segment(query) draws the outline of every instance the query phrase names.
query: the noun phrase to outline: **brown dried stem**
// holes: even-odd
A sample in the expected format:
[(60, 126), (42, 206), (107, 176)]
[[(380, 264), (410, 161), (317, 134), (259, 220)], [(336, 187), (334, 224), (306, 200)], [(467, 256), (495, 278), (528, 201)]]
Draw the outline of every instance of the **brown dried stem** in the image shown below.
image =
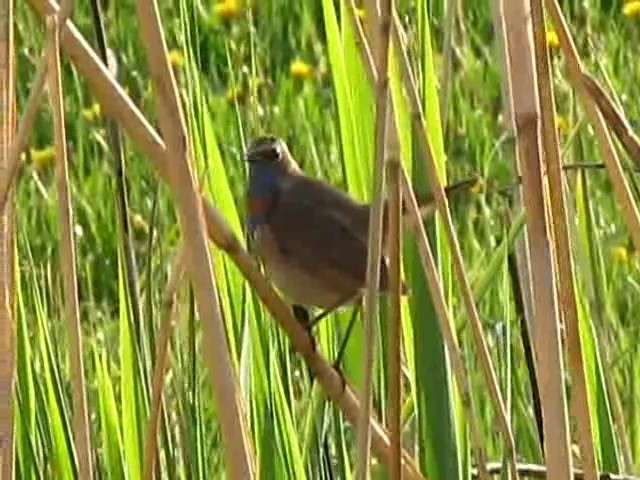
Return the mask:
[(56, 180), (61, 238), (60, 256), (65, 300), (65, 310), (67, 322), (67, 333), (69, 337), (72, 392), (73, 398), (73, 421), (74, 441), (78, 463), (78, 470), (80, 477), (90, 480), (93, 476), (91, 449), (88, 420), (88, 409), (85, 391), (82, 346), (76, 266), (76, 251), (73, 231), (73, 212), (70, 199), (64, 109), (62, 93), (59, 47), (59, 30), (56, 16), (51, 15), (47, 20), (48, 42), (52, 45), (49, 61), (47, 84), (53, 111), (56, 158)]
[(557, 289), (567, 334), (567, 346), (572, 377), (574, 394), (571, 398), (577, 429), (585, 478), (595, 480), (597, 476), (597, 468), (594, 451), (593, 436), (581, 341), (574, 280), (574, 271), (568, 224), (568, 214), (563, 196), (562, 171), (560, 149), (555, 121), (555, 106), (547, 47), (542, 0), (531, 0), (531, 12), (540, 105), (544, 154), (549, 185), (548, 189), (555, 246), (554, 252), (558, 269)]
[(376, 62), (376, 84), (375, 149), (374, 182), (372, 190), (372, 207), (370, 211), (368, 238), (368, 255), (366, 277), (366, 290), (364, 296), (364, 325), (365, 345), (363, 362), (364, 368), (363, 386), (361, 392), (361, 409), (358, 425), (358, 436), (357, 440), (358, 462), (356, 468), (356, 479), (363, 480), (369, 478), (370, 445), (371, 441), (370, 422), (372, 407), (372, 396), (373, 374), (375, 360), (376, 328), (378, 313), (378, 297), (380, 277), (380, 261), (382, 246), (383, 209), (384, 201), (384, 162), (386, 138), (389, 91), (388, 65), (389, 53), (390, 21), (392, 0), (383, 0), (381, 12), (376, 17), (377, 47), (374, 51)]
[(588, 72), (583, 70), (582, 73), (582, 82), (586, 92), (591, 96), (593, 100), (599, 108), (603, 116), (637, 166), (640, 166), (640, 140), (632, 128), (623, 112), (619, 110), (604, 89)]
[(640, 249), (640, 213), (634, 200), (617, 154), (612, 142), (611, 135), (605, 124), (601, 113), (589, 92), (585, 87), (583, 66), (563, 15), (555, 0), (546, 0), (545, 4), (559, 37), (562, 50), (566, 58), (570, 80), (578, 92), (584, 108), (593, 126), (600, 152), (609, 173), (614, 192), (621, 207), (622, 213), (636, 250)]
[(232, 366), (212, 269), (212, 261), (207, 247), (202, 216), (202, 207), (190, 167), (191, 158), (190, 145), (174, 76), (169, 64), (166, 43), (161, 27), (161, 22), (156, 2), (152, 0), (138, 0), (137, 8), (143, 42), (146, 48), (150, 71), (154, 83), (159, 124), (166, 143), (167, 153), (173, 160), (168, 165), (169, 174), (168, 181), (176, 200), (181, 228), (187, 253), (186, 266), (194, 289), (200, 316), (203, 320), (204, 337), (202, 345), (214, 386), (214, 394), (230, 478), (254, 479), (256, 473), (255, 460), (245, 420), (246, 415)]
[(388, 347), (388, 375), (389, 405), (387, 418), (390, 434), (391, 456), (391, 464), (389, 468), (389, 479), (394, 480), (402, 479), (401, 462), (401, 452), (402, 448), (401, 431), (402, 376), (401, 363), (401, 268), (402, 228), (401, 217), (402, 203), (400, 174), (401, 164), (397, 158), (387, 158), (388, 173), (387, 177), (388, 193), (388, 237), (389, 259), (389, 283), (390, 289), (388, 331), (387, 335)]
[(504, 402), (498, 386), (495, 372), (491, 360), (471, 288), (466, 272), (459, 244), (449, 209), (446, 195), (439, 177), (427, 133), (426, 117), (423, 112), (417, 86), (407, 54), (407, 49), (403, 39), (402, 27), (398, 18), (394, 16), (393, 29), (395, 44), (399, 52), (401, 70), (404, 87), (407, 94), (417, 135), (418, 143), (423, 154), (428, 177), (436, 202), (437, 210), (440, 214), (451, 249), (454, 270), (461, 292), (463, 303), (469, 317), (481, 367), (489, 390), (489, 394), (497, 414), (498, 426), (501, 431), (505, 445), (505, 453), (513, 478), (518, 478), (515, 466), (516, 462), (516, 452), (514, 439), (509, 423)]
[(539, 107), (528, 6), (528, 2), (504, 2), (502, 12), (506, 35), (507, 56), (504, 81), (508, 82), (510, 106), (515, 125), (517, 142), (517, 163), (522, 176), (523, 201), (527, 217), (527, 233), (530, 264), (532, 301), (535, 306), (532, 329), (544, 429), (544, 450), (550, 478), (570, 478), (571, 464), (562, 354), (560, 346), (559, 315), (554, 286), (555, 277), (551, 241), (545, 204), (541, 154), (538, 135)]
[[(15, 461), (14, 388), (16, 376), (16, 334), (14, 277), (15, 273), (14, 248), (14, 206), (12, 201), (0, 207), (0, 479), (13, 480), (15, 473)], [(15, 136), (16, 102), (16, 72), (14, 32), (14, 0), (5, 0), (0, 7), (0, 180), (4, 181), (9, 175), (8, 167), (10, 163), (8, 155)]]
[(419, 253), (431, 295), (443, 338), (450, 356), (453, 370), (457, 381), (462, 405), (468, 418), (472, 446), (476, 453), (476, 460), (479, 467), (479, 476), (484, 479), (489, 478), (485, 468), (486, 458), (481, 430), (477, 421), (473, 406), (473, 399), (470, 388), (469, 377), (461, 351), (452, 328), (453, 322), (446, 303), (429, 241), (418, 208), (418, 204), (409, 179), (405, 171), (401, 169), (400, 175), (401, 189), (408, 214), (412, 217), (411, 225), (413, 226)]

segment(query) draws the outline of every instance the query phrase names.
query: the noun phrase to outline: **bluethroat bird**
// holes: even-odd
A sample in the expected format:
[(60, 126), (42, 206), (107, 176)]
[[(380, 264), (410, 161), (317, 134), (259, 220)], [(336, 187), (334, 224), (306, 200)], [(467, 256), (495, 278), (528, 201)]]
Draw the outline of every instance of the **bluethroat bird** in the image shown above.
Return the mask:
[[(325, 311), (314, 319), (313, 324), (336, 308), (353, 302), (359, 297), (365, 285), (368, 245), (369, 205), (357, 202), (345, 193), (320, 180), (306, 176), (297, 165), (284, 141), (274, 136), (264, 136), (254, 139), (244, 154), (249, 165), (248, 196), (248, 233), (250, 248), (261, 260), (268, 276), (275, 285), (294, 304), (294, 312), (299, 319), (309, 307), (319, 307)], [(379, 283), (381, 292), (388, 289), (388, 272), (386, 259), (382, 257)], [(423, 211), (434, 211), (434, 201), (420, 201)], [(474, 184), (475, 179), (449, 187), (449, 191)], [(386, 209), (382, 229), (386, 231)]]

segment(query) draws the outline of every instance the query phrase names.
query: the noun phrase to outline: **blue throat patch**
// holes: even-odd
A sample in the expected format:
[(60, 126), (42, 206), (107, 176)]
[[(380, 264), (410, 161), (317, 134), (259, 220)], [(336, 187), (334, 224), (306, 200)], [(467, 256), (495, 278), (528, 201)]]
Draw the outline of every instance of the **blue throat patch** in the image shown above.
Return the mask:
[(278, 189), (278, 177), (279, 173), (274, 166), (260, 163), (251, 163), (249, 169), (249, 176), (248, 197), (250, 206), (254, 202), (257, 204), (264, 203), (264, 208), (250, 208), (248, 219), (249, 234), (253, 235), (256, 229), (264, 220), (267, 205)]

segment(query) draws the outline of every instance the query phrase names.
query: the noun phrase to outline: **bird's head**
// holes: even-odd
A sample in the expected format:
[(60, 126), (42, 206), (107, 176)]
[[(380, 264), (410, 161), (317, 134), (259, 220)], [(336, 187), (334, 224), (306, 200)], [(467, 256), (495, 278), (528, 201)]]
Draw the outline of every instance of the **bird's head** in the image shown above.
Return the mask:
[(293, 159), (285, 142), (279, 138), (271, 135), (267, 135), (256, 138), (252, 141), (246, 151), (244, 157), (249, 166), (248, 199), (249, 226), (251, 231), (262, 222), (276, 199), (279, 189), (279, 182), (282, 176), (295, 174), (301, 171)]
[(286, 143), (282, 139), (272, 135), (266, 135), (255, 138), (250, 144), (246, 151), (244, 156), (249, 165), (251, 171), (256, 169), (260, 170), (269, 169), (283, 173), (296, 173), (300, 171), (290, 152)]

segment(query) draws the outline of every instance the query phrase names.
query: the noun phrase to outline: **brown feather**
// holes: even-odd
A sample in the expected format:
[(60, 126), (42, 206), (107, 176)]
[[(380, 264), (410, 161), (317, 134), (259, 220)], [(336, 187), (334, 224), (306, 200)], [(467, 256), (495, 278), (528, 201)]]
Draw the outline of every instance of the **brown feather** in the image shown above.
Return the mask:
[[(280, 250), (281, 254), (297, 267), (347, 293), (351, 291), (355, 292), (365, 285), (367, 258), (367, 243), (369, 216), (369, 206), (356, 202), (345, 193), (321, 181), (300, 175), (286, 175), (281, 178), (280, 190), (275, 206), (266, 220), (267, 226)], [(388, 277), (386, 262), (382, 260), (380, 284), (382, 290), (387, 289)]]

